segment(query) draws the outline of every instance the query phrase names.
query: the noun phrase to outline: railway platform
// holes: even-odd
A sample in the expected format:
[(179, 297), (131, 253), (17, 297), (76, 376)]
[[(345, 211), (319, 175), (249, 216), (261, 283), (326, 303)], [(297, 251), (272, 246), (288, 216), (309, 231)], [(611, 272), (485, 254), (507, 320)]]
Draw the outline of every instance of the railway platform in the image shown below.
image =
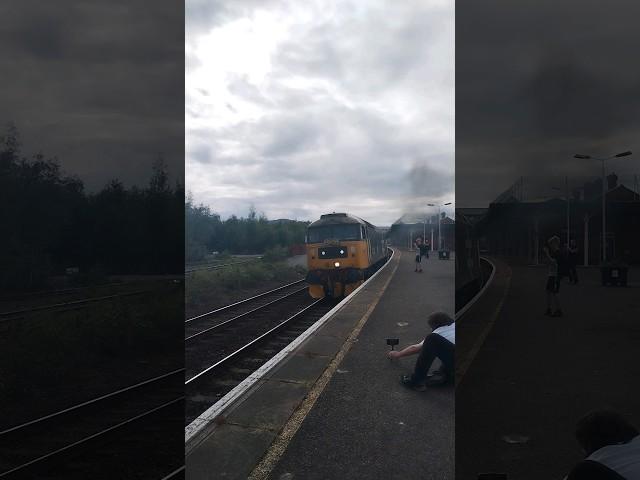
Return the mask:
[(426, 263), (422, 274), (414, 273), (412, 252), (396, 250), (395, 255), (381, 271), (343, 306), (333, 313), (315, 333), (303, 342), (229, 410), (215, 418), (197, 435), (192, 435), (187, 441), (186, 478), (195, 480), (219, 478), (232, 479), (304, 479), (391, 478), (452, 479), (454, 470), (454, 388), (448, 386), (416, 392), (400, 385), (399, 375), (412, 371), (415, 356), (392, 361), (387, 358), (386, 338), (400, 338), (400, 347), (420, 341), (428, 332), (427, 315), (438, 309), (453, 314), (454, 296), (454, 262), (431, 257)]
[(629, 287), (602, 287), (598, 268), (578, 268), (579, 285), (569, 285), (565, 279), (561, 284), (559, 297), (565, 316), (556, 318), (544, 316), (546, 268), (510, 264), (502, 258), (490, 258), (496, 269), (494, 279), (480, 298), (458, 322), (456, 351), (457, 357), (457, 381), (456, 448), (458, 452), (474, 452), (473, 455), (461, 455), (456, 462), (456, 474), (461, 478), (477, 478), (478, 473), (493, 472), (507, 473), (509, 479), (529, 480), (544, 478), (563, 478), (583, 454), (574, 436), (576, 422), (589, 411), (609, 407), (626, 416), (635, 426), (640, 424), (637, 406), (639, 391), (640, 364), (637, 360), (637, 346), (640, 335), (638, 324), (638, 301), (640, 270), (629, 271)]

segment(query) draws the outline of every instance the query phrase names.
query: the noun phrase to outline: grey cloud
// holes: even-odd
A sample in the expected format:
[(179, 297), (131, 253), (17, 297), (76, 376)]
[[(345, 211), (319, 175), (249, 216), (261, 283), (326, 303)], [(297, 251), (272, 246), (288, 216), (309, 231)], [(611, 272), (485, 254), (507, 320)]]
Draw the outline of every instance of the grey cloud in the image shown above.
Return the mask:
[(176, 20), (175, 3), (163, 0), (150, 5), (142, 0), (105, 3), (92, 1), (57, 3), (27, 0), (20, 2), (6, 2), (0, 9), (3, 19), (0, 29), (0, 67), (5, 74), (0, 100), (3, 106), (2, 122), (13, 121), (22, 135), (26, 154), (41, 150), (46, 155), (57, 156), (66, 171), (80, 175), (90, 189), (99, 188), (110, 178), (119, 177), (126, 183), (144, 183), (149, 179), (151, 162), (160, 154), (165, 158), (173, 178), (182, 178), (184, 89), (183, 23)]
[[(450, 172), (445, 172), (435, 169), (425, 159), (421, 159), (414, 162), (408, 176), (412, 194), (417, 196), (434, 199), (448, 193), (451, 193), (451, 186), (454, 180), (454, 175)], [(452, 159), (448, 158), (446, 160), (450, 161)]]
[[(393, 12), (381, 8), (373, 10), (364, 22), (359, 17), (347, 18), (340, 23), (326, 23), (308, 31), (303, 39), (294, 38), (281, 47), (274, 62), (286, 73), (310, 77), (327, 78), (354, 93), (373, 93), (400, 85), (407, 79), (414, 82), (432, 82), (439, 69), (444, 70), (446, 65), (440, 64), (434, 53), (439, 46), (434, 42), (444, 29), (443, 22), (451, 21), (451, 11), (446, 8), (439, 10), (422, 5), (418, 1), (394, 5)], [(393, 15), (393, 21), (389, 21), (389, 15)]]
[(185, 24), (190, 37), (194, 37), (207, 32), (219, 25), (250, 14), (257, 7), (265, 8), (277, 2), (277, 0), (236, 0), (232, 2), (227, 2), (212, 0), (185, 0)]
[(189, 155), (191, 159), (200, 164), (210, 164), (212, 160), (211, 155), (211, 149), (205, 146), (201, 145), (196, 147), (189, 150)]
[[(206, 202), (223, 216), (245, 213), (251, 203), (272, 218), (287, 216), (311, 220), (328, 211), (348, 211), (378, 224), (390, 224), (407, 211), (416, 196), (434, 198), (453, 193), (453, 111), (446, 111), (448, 99), (452, 102), (453, 60), (442, 51), (453, 53), (453, 38), (443, 39), (443, 32), (453, 24), (452, 8), (434, 9), (420, 2), (404, 3), (391, 9), (381, 3), (362, 12), (349, 12), (347, 3), (334, 17), (320, 18), (310, 25), (299, 25), (271, 57), (272, 69), (260, 83), (252, 83), (243, 75), (228, 76), (227, 90), (240, 100), (251, 103), (262, 112), (259, 116), (222, 128), (188, 132), (188, 136), (217, 145), (213, 164), (222, 166), (227, 173), (211, 176), (209, 193), (204, 187), (198, 200)], [(420, 120), (410, 120), (386, 107), (380, 99), (388, 94), (391, 102), (398, 98), (413, 106), (419, 118), (422, 103), (425, 113)], [(239, 174), (230, 167), (233, 159), (243, 162), (250, 158), (256, 161)], [(211, 191), (219, 191), (222, 198), (213, 198)]]
[[(488, 203), (520, 176), (567, 175), (574, 177), (597, 174), (597, 164), (572, 160), (573, 153), (605, 155), (629, 149), (638, 151), (637, 139), (640, 132), (640, 64), (629, 60), (635, 55), (632, 51), (639, 41), (635, 20), (640, 10), (636, 2), (616, 1), (607, 3), (532, 1), (514, 3), (494, 0), (489, 2), (465, 2), (457, 5), (456, 155), (456, 190), (460, 207)], [(629, 173), (639, 168), (636, 160), (610, 164), (613, 170)]]
[[(386, 198), (391, 206), (390, 213), (383, 213), (383, 223), (390, 223), (401, 215), (407, 198), (418, 195), (432, 199), (449, 192), (453, 196), (452, 154), (431, 157), (416, 163), (411, 174), (401, 167), (432, 147), (415, 132), (415, 138), (372, 112), (350, 110), (337, 108), (314, 112), (313, 118), (303, 113), (296, 115), (285, 114), (267, 118), (262, 122), (250, 127), (261, 133), (255, 146), (259, 160), (256, 164), (257, 169), (244, 172), (241, 178), (228, 181), (239, 187), (267, 189), (274, 191), (272, 195), (256, 199), (259, 208), (273, 211), (278, 203), (286, 204), (289, 198), (306, 199), (316, 203), (321, 200), (326, 204), (326, 199), (337, 200), (339, 209), (367, 204), (375, 199)], [(243, 127), (227, 131), (224, 137), (228, 140), (235, 134), (243, 137)], [(354, 139), (343, 131), (352, 129), (366, 140)], [(435, 162), (449, 169), (448, 173), (430, 167)], [(328, 156), (322, 152), (326, 140), (332, 146)], [(312, 142), (320, 138), (325, 140), (316, 145)], [(369, 215), (377, 216), (382, 212), (370, 212)], [(323, 212), (318, 208), (316, 216)]]
[(240, 75), (231, 75), (228, 81), (228, 91), (244, 100), (263, 106), (269, 106), (271, 102), (265, 97), (257, 86), (249, 82), (249, 81), (246, 75), (238, 76)]

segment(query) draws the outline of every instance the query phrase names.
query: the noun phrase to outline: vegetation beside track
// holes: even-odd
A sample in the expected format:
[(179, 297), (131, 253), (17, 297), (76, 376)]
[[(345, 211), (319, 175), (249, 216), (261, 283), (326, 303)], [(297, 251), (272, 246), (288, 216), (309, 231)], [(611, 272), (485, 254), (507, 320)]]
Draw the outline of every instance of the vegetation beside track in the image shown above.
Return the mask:
[(186, 296), (185, 314), (187, 318), (249, 297), (254, 295), (304, 278), (307, 272), (303, 267), (297, 266), (293, 267), (288, 265), (280, 254), (267, 252), (263, 260), (228, 267), (223, 269), (198, 271), (187, 275), (185, 288)]
[(305, 232), (309, 222), (284, 219), (270, 221), (264, 213), (258, 214), (252, 205), (246, 218), (233, 215), (224, 220), (207, 206), (195, 204), (193, 199), (189, 194), (185, 204), (185, 257), (187, 263), (202, 262), (214, 251), (237, 255), (242, 254), (265, 254), (271, 249), (282, 249), (287, 250), (290, 246), (304, 243)]
[(62, 312), (42, 311), (2, 326), (0, 349), (3, 359), (0, 363), (0, 409), (6, 422), (13, 424), (49, 413), (183, 366), (184, 362), (182, 314), (184, 290), (179, 284), (172, 288), (162, 288), (145, 295), (119, 298), (86, 306), (81, 309)]

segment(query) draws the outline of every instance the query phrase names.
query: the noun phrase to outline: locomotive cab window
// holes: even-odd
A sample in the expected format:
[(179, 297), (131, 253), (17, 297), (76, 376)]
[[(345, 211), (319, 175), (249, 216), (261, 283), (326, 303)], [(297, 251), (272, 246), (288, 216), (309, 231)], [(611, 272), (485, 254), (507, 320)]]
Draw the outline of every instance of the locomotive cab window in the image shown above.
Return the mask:
[(328, 225), (310, 228), (308, 229), (307, 238), (307, 243), (321, 243), (328, 240), (339, 240), (346, 241), (361, 240), (361, 232), (359, 224), (343, 224), (341, 225)]

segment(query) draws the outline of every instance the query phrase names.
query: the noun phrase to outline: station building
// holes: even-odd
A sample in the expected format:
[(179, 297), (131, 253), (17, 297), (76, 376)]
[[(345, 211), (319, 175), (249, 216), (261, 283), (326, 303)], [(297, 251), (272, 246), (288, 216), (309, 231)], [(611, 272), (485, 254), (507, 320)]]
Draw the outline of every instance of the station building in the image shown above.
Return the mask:
[[(562, 244), (566, 244), (568, 238), (575, 241), (578, 249), (578, 263), (585, 266), (601, 264), (602, 254), (602, 182), (598, 179), (557, 197), (523, 199), (520, 189), (513, 187), (492, 202), (485, 214), (474, 222), (482, 240), (481, 247), (491, 254), (504, 256), (517, 263), (537, 264), (543, 261), (542, 250), (547, 239), (554, 235), (560, 237)], [(616, 174), (607, 176), (606, 205), (606, 237), (607, 261), (623, 262), (629, 264), (640, 264), (640, 195), (635, 191), (619, 183)]]
[(455, 248), (455, 221), (443, 212), (441, 213), (440, 228), (441, 242), (439, 242), (438, 233), (438, 216), (426, 214), (405, 214), (393, 223), (388, 232), (387, 237), (391, 244), (400, 247), (411, 247), (414, 241), (419, 237), (426, 237), (427, 241), (433, 246), (433, 250), (437, 250), (437, 246), (440, 244), (443, 250), (448, 250), (453, 251)]

